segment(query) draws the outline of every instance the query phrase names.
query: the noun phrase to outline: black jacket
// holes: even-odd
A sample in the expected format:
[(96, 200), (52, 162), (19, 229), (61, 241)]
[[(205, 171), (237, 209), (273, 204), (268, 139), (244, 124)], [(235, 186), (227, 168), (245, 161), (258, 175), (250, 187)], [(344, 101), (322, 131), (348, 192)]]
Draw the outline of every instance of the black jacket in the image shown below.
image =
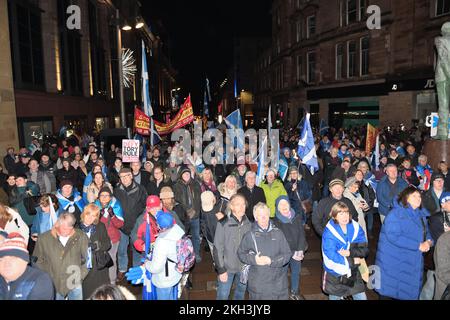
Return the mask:
[(254, 206), (259, 202), (266, 203), (266, 200), (265, 195), (263, 189), (255, 185), (252, 191), (252, 192), (245, 186), (240, 189), (236, 192), (243, 195), (247, 201), (246, 214), (247, 218), (252, 222), (254, 221), (253, 210)]
[(445, 174), (441, 172), (444, 176), (444, 187), (445, 191), (450, 191), (450, 171), (449, 171)]
[[(190, 208), (194, 209), (195, 213), (192, 219), (196, 219), (200, 217), (201, 203), (201, 189), (199, 183), (194, 179), (190, 179), (189, 183), (187, 184), (184, 183), (181, 178), (174, 184), (173, 190), (175, 195), (175, 199), (183, 208), (187, 213)], [(192, 201), (189, 204), (189, 198)]]
[(336, 158), (332, 158), (330, 155), (326, 155), (324, 159), (324, 179), (325, 183), (327, 183), (331, 181), (333, 172), (334, 171), (336, 167), (340, 166), (341, 162), (340, 158), (337, 156)]
[(219, 204), (216, 204), (211, 211), (205, 212), (202, 208), (201, 223), (201, 229), (202, 233), (206, 238), (209, 242), (213, 243), (214, 241), (215, 232), (217, 225), (219, 221), (216, 216), (216, 213), (220, 212), (219, 211)]
[(133, 181), (132, 185), (127, 188), (125, 188), (122, 184), (114, 189), (114, 195), (119, 201), (122, 207), (124, 216), (124, 224), (121, 229), (125, 234), (129, 235), (134, 227), (137, 219), (144, 211), (146, 207), (147, 192), (146, 192), (145, 188), (138, 184)]
[(276, 227), (277, 227), (282, 231), (285, 236), (293, 255), (295, 251), (301, 251), (305, 252), (307, 250), (308, 246), (305, 235), (302, 216), (301, 214), (296, 214), (292, 221), (288, 223), (283, 223), (277, 216), (273, 221)]
[(340, 200), (333, 198), (331, 194), (330, 196), (319, 201), (318, 205), (312, 214), (312, 222), (315, 230), (321, 237), (325, 227), (329, 220), (329, 215), (334, 204), (340, 201), (344, 202), (348, 206), (350, 210), (350, 214), (352, 215), (353, 220), (358, 221), (358, 213), (350, 200), (344, 197)]
[(207, 167), (211, 169), (213, 175), (216, 179), (216, 181), (217, 185), (225, 181), (226, 175), (225, 169), (224, 165), (220, 164), (218, 164), (214, 166), (212, 165), (208, 165)]
[(3, 161), (5, 168), (10, 175), (14, 174), (16, 173), (17, 165), (15, 162), (15, 158), (10, 156), (8, 153), (3, 159)]
[(114, 188), (118, 186), (120, 184), (120, 180), (118, 171), (116, 170), (114, 166), (113, 167), (109, 167), (107, 174), (107, 178), (110, 183)]
[(309, 169), (303, 164), (301, 164), (299, 168), (300, 173), (303, 177), (304, 180), (309, 184), (312, 189), (312, 201), (319, 201), (321, 198), (321, 187), (323, 183), (324, 175), (322, 170), (320, 169), (312, 175)]
[(34, 267), (27, 266), (25, 272), (15, 281), (9, 283), (9, 285), (1, 275), (0, 278), (0, 300), (54, 300), (55, 295), (55, 291), (52, 280), (49, 274)]
[[(150, 176), (151, 176), (149, 172), (142, 170), (140, 172), (140, 181), (138, 184), (144, 187), (148, 195), (149, 193), (150, 195)], [(133, 173), (133, 177), (136, 183), (136, 177)]]
[(339, 179), (343, 181), (345, 184), (346, 179), (354, 175), (355, 169), (352, 165), (347, 172), (345, 172), (344, 168), (340, 167), (340, 166), (335, 168), (331, 176), (331, 180), (335, 179)]
[[(430, 215), (432, 216), (440, 211), (440, 205), (436, 203), (433, 196), (434, 192), (432, 187), (422, 195), (422, 206), (429, 211)], [(439, 203), (439, 198), (438, 201)]]
[(148, 185), (148, 194), (151, 195), (155, 195), (159, 197), (160, 193), (162, 188), (168, 186), (168, 187), (172, 187), (172, 183), (171, 182), (167, 180), (163, 180), (159, 185), (157, 185), (155, 180), (151, 179)]
[(69, 170), (64, 169), (60, 169), (56, 171), (56, 177), (57, 189), (61, 188), (60, 187), (60, 183), (64, 180), (68, 180), (72, 182), (73, 186), (77, 187), (79, 184), (79, 176), (77, 171), (71, 166), (70, 165)]

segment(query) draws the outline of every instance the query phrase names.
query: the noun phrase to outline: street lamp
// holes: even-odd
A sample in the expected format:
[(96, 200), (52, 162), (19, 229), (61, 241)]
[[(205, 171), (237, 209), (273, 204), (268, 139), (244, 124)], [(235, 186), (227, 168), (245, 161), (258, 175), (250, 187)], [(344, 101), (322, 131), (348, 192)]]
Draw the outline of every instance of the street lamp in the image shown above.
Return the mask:
[(131, 30), (132, 28), (125, 19), (124, 27), (123, 25), (122, 30), (127, 31)]
[(138, 17), (137, 19), (136, 17), (136, 22), (135, 29), (140, 29), (144, 26), (144, 22), (143, 22), (142, 18)]

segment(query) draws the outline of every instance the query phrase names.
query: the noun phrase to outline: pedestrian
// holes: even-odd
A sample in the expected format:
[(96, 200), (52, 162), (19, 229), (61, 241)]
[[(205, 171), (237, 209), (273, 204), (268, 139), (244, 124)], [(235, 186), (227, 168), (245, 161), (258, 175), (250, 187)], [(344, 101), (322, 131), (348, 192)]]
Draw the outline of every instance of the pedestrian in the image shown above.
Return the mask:
[(328, 197), (329, 193), (328, 185), (333, 179), (332, 180), (332, 175), (335, 169), (341, 164), (341, 160), (338, 156), (338, 149), (334, 146), (330, 149), (329, 154), (325, 155), (324, 160), (324, 184), (323, 195), (324, 197)]
[(345, 297), (352, 296), (354, 300), (368, 300), (365, 291), (365, 287), (359, 267), (369, 252), (366, 235), (359, 224), (352, 219), (350, 211), (347, 205), (344, 202), (340, 201), (333, 205), (330, 212), (330, 220), (327, 224), (322, 236), (322, 252), (324, 272), (322, 287), (323, 291), (328, 294), (330, 300), (341, 300)]
[(171, 187), (167, 186), (161, 188), (161, 191), (159, 196), (162, 204), (162, 208), (164, 212), (167, 212), (171, 214), (175, 220), (176, 224), (178, 225), (187, 233), (186, 227), (186, 223), (187, 219), (186, 213), (180, 204), (175, 201), (175, 196)]
[(200, 179), (201, 191), (204, 192), (209, 191), (213, 192), (215, 196), (219, 199), (220, 195), (215, 182), (215, 178), (212, 173), (211, 169), (207, 166), (202, 172), (200, 175)]
[(112, 193), (113, 189), (113, 188), (109, 182), (105, 181), (105, 178), (102, 172), (98, 172), (94, 174), (94, 178), (91, 184), (88, 186), (86, 194), (86, 198), (84, 199), (85, 203), (94, 203), (98, 198), (99, 193), (102, 188), (109, 188)]
[(8, 234), (13, 233), (19, 233), (23, 237), (25, 242), (28, 244), (29, 240), (29, 227), (24, 221), (19, 213), (15, 210), (0, 203), (0, 231), (5, 232)]
[(380, 216), (381, 222), (383, 223), (386, 217), (393, 208), (396, 200), (395, 199), (404, 189), (408, 187), (408, 183), (400, 177), (398, 177), (398, 172), (396, 164), (388, 164), (385, 170), (386, 176), (381, 179), (377, 186), (376, 190), (376, 194), (377, 200), (379, 204), (378, 209)]
[(55, 164), (50, 159), (49, 155), (45, 153), (44, 152), (41, 156), (41, 161), (40, 159), (39, 167), (48, 177), (50, 181), (51, 187), (51, 191), (49, 191), (53, 193), (56, 192), (57, 186), (56, 177), (56, 173), (57, 169)]
[(4, 241), (0, 243), (0, 300), (54, 300), (55, 294), (53, 283), (48, 273), (44, 272), (37, 268), (29, 266), (30, 258), (27, 248), (27, 241), (18, 233), (10, 233)]
[(78, 184), (78, 178), (79, 178), (76, 170), (71, 164), (71, 160), (68, 158), (66, 158), (62, 160), (62, 168), (56, 171), (56, 179), (57, 185), (60, 185), (62, 181), (67, 180), (71, 181), (73, 186), (77, 186)]
[(265, 197), (264, 190), (256, 185), (256, 173), (252, 171), (247, 171), (245, 178), (245, 185), (236, 192), (243, 195), (246, 200), (248, 204), (246, 208), (246, 215), (250, 222), (254, 222), (253, 208), (258, 202), (266, 203), (266, 199)]
[(284, 187), (282, 182), (276, 178), (276, 173), (274, 169), (269, 169), (266, 173), (265, 180), (261, 182), (259, 186), (263, 189), (268, 207), (270, 208), (270, 216), (272, 219), (275, 215), (275, 202), (278, 197), (282, 195), (288, 195)]
[[(120, 202), (123, 212), (124, 225), (121, 230), (120, 242), (118, 252), (118, 257), (119, 273), (117, 279), (119, 282), (123, 280), (128, 268), (128, 248), (133, 229), (135, 226), (137, 218), (144, 212), (146, 205), (147, 193), (145, 188), (135, 182), (130, 168), (122, 168), (119, 173), (120, 185), (114, 189), (114, 197)], [(131, 245), (132, 257), (132, 266), (139, 266), (141, 262), (140, 254), (134, 249), (133, 245)]]
[(201, 263), (200, 246), (201, 246), (200, 231), (201, 191), (200, 185), (196, 180), (192, 178), (191, 170), (188, 167), (184, 166), (180, 170), (180, 176), (173, 188), (175, 199), (183, 208), (186, 212), (189, 221), (184, 224), (190, 231), (195, 252), (196, 259), (196, 263)]
[(27, 176), (28, 181), (31, 181), (35, 183), (39, 186), (40, 193), (42, 194), (49, 193), (52, 191), (50, 179), (44, 171), (39, 169), (39, 161), (33, 158), (29, 161), (28, 166), (29, 169), (26, 174)]
[(80, 221), (80, 217), (81, 213), (84, 209), (85, 203), (79, 193), (74, 187), (72, 181), (68, 180), (63, 180), (60, 184), (60, 188), (61, 189), (57, 190), (56, 196), (58, 199), (59, 205), (62, 210), (67, 211), (73, 214), (78, 222)]
[(429, 230), (426, 219), (429, 214), (426, 210), (421, 208), (422, 197), (419, 190), (410, 186), (401, 192), (394, 203), (394, 208), (389, 212), (381, 229), (375, 264), (379, 268), (382, 279), (380, 282), (380, 287), (376, 289), (382, 299), (386, 297), (395, 299), (408, 300), (418, 300), (422, 284), (422, 277), (424, 265), (423, 253), (429, 251), (433, 243)]
[(354, 177), (350, 177), (345, 183), (345, 190), (343, 196), (351, 201), (358, 214), (358, 222), (362, 228), (367, 237), (367, 230), (365, 218), (365, 214), (370, 208), (370, 207), (359, 191), (361, 183)]
[(259, 203), (254, 208), (254, 215), (255, 221), (251, 226), (251, 230), (246, 232), (239, 246), (238, 253), (239, 259), (244, 263), (249, 265), (247, 286), (250, 300), (289, 300), (288, 275), (288, 264), (292, 256), (291, 250), (283, 232), (275, 226), (270, 218), (270, 208), (265, 204)]
[(410, 185), (414, 185), (414, 186), (418, 187), (420, 183), (417, 172), (416, 172), (415, 168), (411, 166), (411, 160), (407, 157), (406, 156), (403, 160), (402, 165), (398, 168), (400, 176)]
[(8, 174), (12, 175), (16, 173), (16, 168), (19, 163), (19, 156), (15, 154), (15, 149), (12, 147), (8, 147), (6, 151), (6, 154), (3, 159), (3, 162), (8, 173)]
[(97, 164), (95, 164), (92, 169), (89, 173), (84, 180), (83, 185), (83, 199), (87, 199), (87, 191), (89, 187), (94, 180), (94, 175), (98, 173), (102, 173), (105, 178), (105, 174), (103, 171), (101, 166)]
[(99, 257), (105, 257), (107, 254), (111, 260), (113, 259), (109, 255), (109, 251), (111, 248), (111, 241), (104, 224), (100, 222), (100, 208), (92, 203), (86, 206), (82, 212), (79, 227), (86, 235), (89, 239), (87, 257), (87, 265), (88, 273), (82, 282), (83, 297), (90, 297), (95, 290), (102, 285), (110, 283), (109, 273), (108, 270), (109, 266), (105, 264), (108, 260), (104, 258), (100, 259)]
[(288, 243), (291, 250), (291, 257), (289, 261), (289, 265), (291, 272), (290, 292), (289, 299), (292, 300), (305, 300), (299, 289), (300, 278), (302, 262), (305, 253), (308, 247), (303, 226), (302, 215), (296, 212), (290, 205), (289, 198), (286, 196), (280, 196), (276, 202), (276, 216), (274, 220), (274, 225), (282, 231)]
[[(36, 259), (35, 265), (40, 269), (48, 273), (52, 279), (56, 289), (56, 300), (83, 300), (82, 282), (88, 273), (87, 265), (88, 259), (88, 248), (89, 240), (85, 233), (79, 229), (75, 229), (76, 218), (72, 213), (64, 211), (60, 215), (56, 223), (51, 230), (40, 235), (36, 244), (34, 255)], [(77, 276), (73, 278), (73, 272), (77, 272)]]
[(100, 213), (101, 215), (100, 220), (106, 227), (108, 235), (111, 241), (111, 248), (108, 252), (112, 258), (114, 264), (109, 269), (109, 278), (112, 285), (116, 284), (117, 276), (117, 256), (121, 235), (120, 228), (122, 228), (124, 224), (123, 211), (119, 201), (114, 197), (110, 189), (105, 187), (100, 190), (98, 199), (94, 202), (100, 209)]
[(214, 240), (214, 246), (213, 251), (215, 267), (218, 274), (217, 300), (228, 300), (234, 282), (236, 286), (233, 299), (236, 300), (244, 300), (245, 297), (246, 285), (240, 282), (241, 272), (243, 264), (239, 259), (238, 254), (238, 249), (243, 237), (251, 228), (251, 224), (245, 214), (246, 208), (246, 200), (241, 194), (236, 194), (231, 198), (229, 203), (230, 215), (221, 220), (217, 225)]
[(438, 172), (432, 173), (431, 179), (430, 188), (423, 193), (423, 201), (422, 206), (432, 215), (436, 214), (440, 212), (440, 200), (442, 195), (445, 191), (444, 185), (445, 181), (444, 175)]
[[(134, 246), (137, 251), (144, 254), (151, 252), (151, 248), (145, 248), (146, 243), (147, 231), (148, 225), (150, 228), (150, 245), (153, 245), (158, 235), (159, 230), (157, 222), (157, 214), (161, 211), (162, 207), (160, 200), (158, 196), (151, 195), (147, 197), (146, 204), (146, 209), (145, 213), (138, 217), (133, 233), (135, 241), (134, 242)], [(134, 233), (135, 229), (137, 233)]]
[(352, 202), (348, 199), (343, 196), (345, 186), (343, 181), (338, 179), (334, 179), (329, 183), (329, 187), (330, 195), (327, 197), (322, 199), (318, 204), (312, 215), (312, 223), (316, 232), (321, 236), (322, 235), (330, 217), (330, 213), (332, 208), (336, 203), (340, 201), (345, 203), (349, 209), (353, 220), (358, 221), (358, 214)]
[(229, 174), (223, 183), (219, 184), (218, 189), (218, 190), (220, 194), (220, 212), (227, 214), (226, 209), (231, 198), (231, 197), (237, 193), (239, 186), (239, 185), (235, 176), (234, 175), (230, 175)]
[(141, 170), (142, 165), (140, 161), (138, 161), (130, 163), (130, 168), (132, 171), (133, 176), (133, 180), (138, 184), (144, 187), (148, 195), (150, 194), (150, 173), (147, 172), (143, 170)]

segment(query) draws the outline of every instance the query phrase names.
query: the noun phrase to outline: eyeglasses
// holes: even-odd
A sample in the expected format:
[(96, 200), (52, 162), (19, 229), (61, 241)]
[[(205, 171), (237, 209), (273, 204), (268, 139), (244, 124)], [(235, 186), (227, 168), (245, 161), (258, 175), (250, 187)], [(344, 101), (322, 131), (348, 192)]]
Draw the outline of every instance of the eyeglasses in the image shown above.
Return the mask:
[(123, 178), (127, 178), (133, 176), (130, 174), (126, 174), (128, 175), (121, 175), (120, 178), (122, 179)]

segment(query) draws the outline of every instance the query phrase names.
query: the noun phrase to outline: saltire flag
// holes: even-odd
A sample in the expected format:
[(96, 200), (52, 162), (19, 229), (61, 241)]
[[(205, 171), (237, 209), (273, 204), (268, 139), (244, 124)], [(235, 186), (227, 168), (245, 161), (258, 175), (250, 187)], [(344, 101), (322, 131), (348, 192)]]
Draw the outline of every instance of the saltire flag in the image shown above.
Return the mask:
[(204, 114), (207, 118), (209, 115), (209, 102), (211, 102), (211, 97), (210, 93), (209, 80), (210, 79), (206, 78), (206, 85), (204, 93)]
[(285, 180), (288, 172), (288, 165), (285, 159), (281, 158), (283, 159), (279, 159), (278, 164), (278, 171), (279, 175), (283, 182)]
[[(280, 156), (279, 149), (280, 151), (279, 139), (275, 139), (272, 135), (272, 128), (271, 109), (271, 105), (269, 105), (268, 117), (267, 124), (267, 130), (271, 147), (271, 155), (272, 157), (272, 152), (276, 152), (276, 156), (275, 163), (270, 164), (274, 169), (278, 171), (280, 170)], [(277, 148), (277, 149), (272, 148), (272, 143), (274, 143), (274, 140), (276, 140)], [(281, 176), (285, 173), (280, 172), (279, 173), (281, 178)]]
[(379, 169), (380, 157), (380, 148), (379, 133), (376, 138), (375, 149), (375, 150), (372, 156), (372, 167), (376, 167), (375, 168), (377, 171)]
[(260, 184), (264, 179), (264, 178), (266, 159), (267, 151), (266, 153), (267, 145), (267, 136), (266, 136), (260, 148), (259, 152), (258, 169), (256, 179), (256, 185), (259, 186)]
[[(225, 122), (227, 125), (229, 129), (235, 130), (239, 129), (243, 130), (242, 118), (241, 117), (240, 110), (238, 109), (229, 114), (225, 119)], [(244, 151), (244, 136), (242, 135), (238, 135), (237, 140), (237, 148), (238, 148), (242, 151)]]
[(153, 146), (161, 141), (161, 138), (156, 129), (154, 125), (154, 121), (153, 118), (150, 118), (150, 124), (151, 122), (150, 130), (151, 134), (150, 135), (151, 142), (151, 146)]
[(315, 147), (314, 138), (310, 124), (310, 113), (306, 113), (303, 129), (298, 143), (298, 149), (297, 153), (303, 164), (305, 164), (312, 174), (319, 169), (316, 151)]
[(144, 41), (142, 39), (142, 68), (141, 72), (142, 84), (142, 92), (143, 110), (145, 114), (149, 117), (153, 117), (153, 111), (151, 105), (150, 95), (149, 90), (149, 80), (147, 64), (145, 45)]
[(303, 130), (305, 119), (305, 115), (300, 121), (297, 126), (297, 130), (298, 128), (300, 132), (303, 132)]
[[(142, 300), (156, 300), (156, 291), (154, 285), (152, 284), (151, 277), (151, 273), (146, 269), (148, 268), (144, 268), (144, 276), (142, 296)], [(150, 241), (151, 237), (151, 233), (149, 213), (146, 212), (146, 224), (145, 247), (145, 259), (147, 259), (148, 258), (151, 262), (151, 245)]]
[(322, 136), (323, 136), (328, 132), (329, 128), (329, 127), (324, 119), (321, 119), (320, 124), (319, 134)]
[(58, 218), (55, 210), (53, 204), (51, 197), (49, 195), (48, 199), (49, 197), (50, 214), (50, 228), (52, 228), (55, 224)]
[(372, 151), (375, 146), (376, 139), (377, 135), (377, 129), (374, 127), (369, 123), (367, 125), (367, 130), (366, 143), (365, 150), (366, 154), (368, 154)]

